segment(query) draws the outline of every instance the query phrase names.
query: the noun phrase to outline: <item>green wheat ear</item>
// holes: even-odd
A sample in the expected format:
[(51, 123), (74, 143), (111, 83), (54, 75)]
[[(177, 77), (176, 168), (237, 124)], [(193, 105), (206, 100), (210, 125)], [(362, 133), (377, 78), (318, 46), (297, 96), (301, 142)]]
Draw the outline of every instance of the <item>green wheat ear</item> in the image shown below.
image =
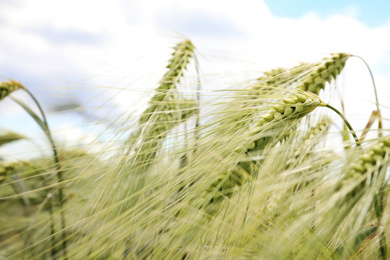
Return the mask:
[[(282, 102), (276, 103), (270, 107), (269, 111), (260, 116), (253, 130), (253, 134), (269, 131), (272, 128), (271, 135), (267, 135), (253, 141), (242, 147), (238, 147), (234, 150), (239, 153), (247, 153), (263, 149), (280, 137), (285, 126), (294, 122), (302, 118), (311, 112), (316, 108), (327, 105), (321, 101), (318, 96), (309, 92), (300, 91), (282, 99)], [(211, 184), (202, 197), (208, 202), (203, 206), (206, 213), (212, 216), (219, 210), (224, 197), (231, 197), (237, 187), (242, 186), (245, 180), (251, 179), (251, 176), (255, 176), (257, 167), (255, 161), (246, 161), (244, 162), (239, 162), (237, 166), (230, 170), (224, 172), (218, 176)]]
[(284, 88), (299, 80), (299, 78), (312, 66), (306, 63), (302, 63), (297, 66), (290, 68), (285, 68), (281, 67), (265, 72), (263, 77), (258, 78), (256, 83), (253, 89), (256, 90), (264, 90), (268, 89), (263, 87), (265, 86), (283, 88)]
[(353, 240), (353, 244), (349, 248), (342, 244), (339, 245), (332, 255), (333, 259), (338, 259), (342, 257), (351, 257), (356, 257), (367, 245), (367, 244), (371, 242), (371, 240), (383, 232), (385, 228), (381, 226), (368, 226), (359, 231), (359, 232)]
[(321, 89), (324, 89), (326, 82), (330, 83), (332, 79), (336, 79), (344, 67), (347, 60), (352, 55), (344, 53), (333, 53), (331, 57), (326, 58), (316, 67), (298, 84), (297, 88), (314, 93), (318, 95)]
[(139, 123), (142, 128), (139, 137), (141, 141), (137, 151), (138, 155), (136, 159), (138, 165), (144, 165), (141, 168), (145, 169), (145, 165), (147, 168), (156, 156), (162, 140), (164, 140), (170, 130), (193, 115), (196, 111), (197, 102), (194, 100), (189, 100), (182, 97), (177, 90), (177, 86), (180, 82), (189, 63), (194, 54), (195, 47), (189, 40), (185, 40), (175, 47), (167, 66), (168, 70), (164, 75), (155, 91), (156, 93), (149, 102), (149, 106), (142, 114), (140, 118)]
[(11, 79), (7, 82), (1, 82), (0, 85), (0, 100), (4, 99), (5, 98), (13, 92), (19, 89), (25, 89), (25, 87), (19, 82)]
[(311, 153), (315, 153), (314, 149), (315, 147), (321, 139), (321, 137), (327, 134), (332, 122), (329, 117), (325, 116), (307, 131), (307, 134), (297, 141), (295, 145), (296, 147), (292, 155), (286, 163), (285, 167), (287, 169), (295, 167), (307, 158), (311, 158)]
[(17, 162), (5, 161), (1, 161), (0, 164), (0, 184), (2, 184), (5, 180), (9, 178), (10, 175), (15, 172), (15, 170), (23, 164), (25, 163), (21, 162)]
[[(360, 180), (358, 184), (347, 196), (347, 198), (353, 197), (362, 189), (367, 185), (367, 178), (374, 177), (372, 176), (376, 171), (380, 171), (387, 164), (388, 164), (390, 152), (390, 135), (382, 139), (377, 143), (373, 145), (366, 151), (360, 155), (358, 161), (350, 167), (336, 189), (339, 189), (343, 186), (353, 183), (357, 180)], [(363, 175), (366, 177), (362, 180)], [(368, 181), (371, 182), (371, 180)]]
[(177, 94), (175, 91), (177, 88), (177, 84), (180, 83), (182, 77), (192, 56), (194, 56), (194, 52), (195, 46), (188, 40), (184, 40), (186, 41), (180, 43), (175, 47), (171, 57), (166, 68), (170, 69), (164, 74), (164, 75), (160, 82), (160, 85), (156, 89), (156, 94), (152, 98), (150, 102), (150, 106), (145, 110), (140, 119), (140, 124), (145, 123), (152, 117), (154, 112), (163, 111), (172, 109), (177, 105), (173, 102), (177, 99)]
[[(290, 68), (285, 68), (281, 67), (265, 72), (263, 76), (257, 79), (255, 84), (252, 85), (247, 89), (238, 92), (236, 96), (237, 102), (240, 102), (240, 110), (235, 112), (228, 122), (232, 124), (236, 124), (239, 123), (241, 127), (248, 123), (247, 119), (248, 119), (253, 108), (263, 104), (265, 97), (280, 92), (281, 89), (298, 89), (318, 95), (321, 89), (324, 89), (326, 82), (330, 83), (332, 79), (336, 79), (344, 67), (346, 62), (351, 55), (343, 53), (334, 53), (329, 57), (327, 57), (318, 62), (312, 63), (301, 63), (297, 66)], [(295, 131), (291, 127), (290, 132)]]
[(26, 137), (15, 132), (9, 131), (6, 132), (1, 134), (0, 137), (0, 146), (1, 146), (5, 144), (9, 143), (23, 139), (26, 139)]
[(332, 79), (336, 79), (344, 67), (346, 62), (352, 55), (344, 53), (332, 53), (330, 57), (326, 57), (321, 61), (313, 64), (307, 63), (301, 63), (297, 66), (290, 68), (285, 68), (281, 67), (265, 72), (263, 76), (259, 78), (250, 91), (254, 91), (251, 95), (255, 97), (259, 94), (255, 91), (261, 91), (272, 92), (272, 87), (282, 88), (286, 88), (294, 85), (295, 83), (299, 89), (317, 94), (318, 95), (321, 89), (324, 89), (326, 82), (330, 83)]

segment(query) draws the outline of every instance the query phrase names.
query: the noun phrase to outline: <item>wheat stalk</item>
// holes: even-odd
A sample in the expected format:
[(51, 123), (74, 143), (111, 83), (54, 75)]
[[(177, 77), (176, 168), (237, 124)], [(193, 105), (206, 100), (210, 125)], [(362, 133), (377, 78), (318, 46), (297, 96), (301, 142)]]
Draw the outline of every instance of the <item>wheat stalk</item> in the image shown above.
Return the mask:
[[(42, 118), (37, 115), (29, 106), (22, 101), (15, 97), (11, 96), (9, 97), (22, 107), (35, 121), (41, 128), (43, 130), (49, 141), (52, 149), (56, 166), (56, 173), (58, 181), (61, 184), (63, 181), (63, 172), (61, 168), (60, 159), (58, 155), (58, 151), (51, 134), (45, 114), (40, 104), (33, 94), (19, 82), (12, 80), (8, 82), (2, 82), (0, 86), (1, 93), (0, 100), (6, 97), (11, 93), (19, 89), (23, 89), (33, 100), (37, 106)], [(65, 219), (65, 215), (63, 211), (60, 213), (61, 217), (62, 239), (62, 245), (63, 255), (66, 260), (67, 258), (67, 253), (66, 236), (64, 231), (66, 226)], [(55, 232), (54, 227), (52, 207), (53, 207), (51, 200), (49, 200), (51, 220), (51, 224), (52, 256), (54, 256), (57, 254), (57, 250), (54, 245), (54, 236)], [(58, 191), (59, 197), (58, 195), (59, 204), (62, 208), (64, 201), (64, 196), (63, 187), (59, 187)]]

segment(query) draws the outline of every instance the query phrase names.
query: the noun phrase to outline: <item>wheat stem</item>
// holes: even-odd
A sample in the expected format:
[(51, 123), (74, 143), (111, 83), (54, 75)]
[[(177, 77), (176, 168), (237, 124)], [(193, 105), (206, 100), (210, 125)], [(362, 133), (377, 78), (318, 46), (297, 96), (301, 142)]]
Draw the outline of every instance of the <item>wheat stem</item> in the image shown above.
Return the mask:
[(378, 136), (380, 139), (383, 135), (383, 131), (382, 120), (381, 112), (379, 106), (379, 102), (378, 97), (377, 90), (373, 74), (370, 67), (366, 61), (361, 57), (356, 55), (352, 55), (362, 60), (366, 66), (369, 72), (373, 85), (375, 97), (376, 105), (378, 113)]
[[(197, 57), (195, 56), (194, 58), (195, 62), (195, 66), (197, 75), (197, 91), (196, 96), (197, 100), (198, 108), (197, 108), (194, 134), (195, 138), (195, 148), (196, 146), (196, 142), (199, 137), (199, 133), (200, 119), (199, 113), (201, 98), (200, 94), (201, 88), (200, 76), (199, 69), (199, 62)], [(196, 151), (196, 147), (193, 152), (195, 153)]]
[(347, 126), (355, 140), (357, 146), (361, 148), (361, 144), (355, 132), (352, 127), (348, 121), (342, 113), (332, 106), (328, 104), (325, 105), (329, 108), (338, 114), (343, 120), (346, 126)]
[[(57, 148), (52, 137), (45, 115), (41, 107), (35, 97), (33, 98), (34, 102), (38, 103), (38, 106), (44, 120), (44, 121), (28, 106), (20, 100), (12, 96), (9, 97), (18, 104), (35, 120), (44, 132), (48, 139), (52, 148), (55, 164), (56, 165), (57, 179), (58, 183), (63, 183), (63, 175), (57, 150)], [(67, 249), (66, 236), (64, 231), (62, 231), (62, 246), (64, 257), (67, 260)], [(59, 206), (62, 207), (64, 200), (63, 189), (60, 184), (58, 190), (59, 202)], [(61, 228), (64, 230), (66, 226), (65, 215), (63, 211), (61, 211)], [(28, 92), (30, 96), (34, 97), (31, 92)], [(53, 251), (52, 254), (56, 254)]]
[[(382, 195), (383, 189), (382, 191), (383, 185), (377, 195), (376, 193), (374, 196), (374, 206), (375, 214), (377, 219), (378, 225), (381, 225), (381, 222), (384, 210), (384, 201), (383, 193)], [(384, 260), (388, 259), (387, 255), (388, 255), (386, 243), (386, 236), (385, 234), (381, 234), (379, 238), (379, 251), (382, 259)]]

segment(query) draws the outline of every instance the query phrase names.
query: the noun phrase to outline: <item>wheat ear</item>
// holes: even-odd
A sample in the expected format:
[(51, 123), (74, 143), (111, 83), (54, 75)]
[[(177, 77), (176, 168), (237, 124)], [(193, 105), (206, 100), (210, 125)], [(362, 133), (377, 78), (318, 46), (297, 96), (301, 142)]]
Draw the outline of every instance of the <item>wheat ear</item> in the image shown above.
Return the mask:
[[(355, 182), (356, 180), (360, 180), (358, 185), (348, 194), (348, 197), (351, 197), (358, 193), (366, 185), (369, 175), (370, 175), (377, 171), (380, 171), (384, 165), (388, 162), (390, 151), (390, 135), (382, 139), (377, 143), (372, 146), (366, 151), (360, 155), (358, 161), (348, 169), (348, 170), (338, 186), (337, 189), (339, 189), (343, 186)], [(364, 180), (361, 176), (365, 176)]]
[[(344, 186), (348, 186), (353, 185), (352, 189), (348, 192), (340, 204), (346, 204), (353, 200), (357, 201), (367, 186), (377, 186), (376, 191), (373, 198), (373, 202), (378, 225), (381, 224), (385, 203), (384, 191), (387, 182), (385, 181), (386, 175), (386, 170), (389, 164), (390, 146), (390, 136), (386, 136), (359, 156), (359, 159), (347, 171), (343, 178), (336, 187), (336, 191), (340, 189)], [(385, 233), (381, 233), (379, 239), (379, 251), (382, 259), (388, 259), (388, 251), (386, 245), (386, 237)]]
[(180, 43), (175, 47), (171, 58), (166, 66), (169, 70), (165, 73), (159, 85), (156, 89), (156, 93), (150, 102), (150, 106), (145, 110), (140, 119), (140, 123), (146, 123), (150, 119), (154, 112), (159, 111), (167, 111), (165, 103), (176, 99), (176, 86), (180, 81), (184, 73), (191, 58), (194, 54), (195, 46), (188, 40), (184, 40), (186, 41)]
[(300, 63), (299, 65), (291, 68), (286, 68), (280, 67), (263, 73), (265, 75), (257, 79), (257, 83), (253, 87), (254, 90), (267, 90), (267, 86), (270, 87), (286, 88), (300, 79), (307, 71), (311, 66), (310, 64), (306, 63)]
[(1, 82), (0, 85), (0, 100), (2, 100), (13, 92), (19, 89), (25, 89), (25, 87), (19, 82), (11, 79), (7, 82)]
[(298, 84), (297, 88), (314, 93), (318, 95), (321, 89), (324, 89), (326, 82), (331, 82), (332, 78), (336, 79), (344, 67), (347, 60), (352, 55), (344, 53), (333, 53), (330, 57), (326, 58), (317, 66), (305, 77)]
[(182, 122), (194, 114), (196, 110), (194, 108), (197, 102), (192, 100), (180, 99), (177, 89), (177, 84), (180, 83), (188, 64), (194, 54), (194, 46), (188, 39), (176, 46), (167, 66), (168, 70), (163, 77), (159, 85), (156, 89), (156, 93), (152, 98), (149, 106), (143, 113), (140, 118), (139, 123), (143, 127), (139, 135), (142, 141), (137, 150), (138, 155), (136, 159), (136, 168), (139, 166), (141, 170), (149, 167), (150, 163), (154, 160), (158, 151), (160, 142), (165, 138), (169, 130), (173, 129), (178, 123)]
[[(299, 120), (319, 106), (327, 106), (317, 96), (311, 93), (301, 91), (298, 93), (293, 93), (290, 97), (282, 99), (282, 102), (276, 104), (270, 108), (268, 112), (259, 117), (257, 124), (254, 129), (254, 132), (266, 131), (271, 128), (277, 129), (291, 123), (295, 120)], [(245, 179), (246, 181), (249, 177), (257, 174), (253, 172), (255, 162), (240, 162), (234, 169), (226, 171), (218, 176), (214, 182), (209, 187), (203, 197), (207, 201), (203, 209), (210, 215), (214, 215), (219, 209), (224, 197), (231, 197), (236, 187), (242, 186)], [(236, 149), (237, 152), (242, 153), (246, 153), (265, 148), (275, 138), (279, 138), (278, 133), (273, 137), (263, 137), (254, 141), (247, 145), (244, 149), (240, 147)]]
[[(254, 107), (261, 105), (264, 101), (263, 97), (267, 95), (271, 95), (276, 93), (280, 91), (281, 89), (285, 89), (298, 80), (301, 75), (307, 70), (307, 65), (302, 63), (300, 65), (289, 69), (281, 67), (264, 72), (264, 75), (256, 80), (256, 82), (247, 89), (242, 91), (238, 91), (235, 98), (240, 104), (241, 109), (239, 113), (234, 115), (230, 121), (235, 122), (241, 121), (248, 117), (248, 113), (244, 113), (243, 114), (242, 110), (248, 110), (248, 112)], [(249, 123), (246, 120), (245, 123)]]
[(257, 79), (257, 83), (254, 85), (253, 90), (265, 90), (270, 87), (286, 88), (296, 83), (298, 88), (302, 90), (314, 93), (318, 95), (320, 90), (324, 88), (326, 82), (331, 82), (332, 78), (336, 79), (344, 67), (347, 59), (353, 55), (342, 53), (332, 53), (331, 57), (327, 57), (315, 64), (306, 63), (302, 63), (297, 66), (287, 69), (282, 67), (271, 70), (264, 73), (265, 75)]
[(3, 134), (0, 135), (0, 146), (4, 145), (5, 144), (9, 143), (23, 139), (26, 139), (26, 137), (17, 133), (10, 131), (8, 131)]
[(10, 175), (15, 171), (18, 166), (23, 165), (21, 164), (23, 163), (19, 162), (1, 161), (0, 164), (0, 184), (2, 184), (7, 178), (8, 180), (8, 175)]
[[(238, 124), (241, 126), (248, 123), (248, 119), (253, 108), (264, 103), (263, 96), (271, 95), (283, 89), (299, 89), (304, 91), (311, 92), (318, 95), (321, 89), (325, 88), (325, 83), (337, 78), (345, 65), (346, 61), (351, 55), (343, 53), (334, 53), (329, 57), (327, 57), (320, 61), (315, 63), (301, 63), (297, 66), (288, 69), (281, 67), (265, 72), (263, 76), (257, 79), (256, 83), (252, 85), (246, 90), (238, 92), (236, 99), (241, 103), (239, 112), (235, 111), (231, 118), (227, 123)], [(247, 111), (249, 113), (243, 113)]]
[[(351, 55), (344, 53), (333, 53), (330, 57), (326, 57), (321, 61), (313, 64), (307, 63), (302, 63), (299, 65), (289, 69), (281, 68), (274, 69), (264, 73), (265, 75), (257, 79), (257, 83), (250, 89), (244, 92), (244, 96), (248, 95), (249, 97), (258, 99), (262, 95), (271, 94), (277, 90), (290, 88), (294, 89), (298, 89), (318, 95), (321, 89), (324, 89), (326, 82), (331, 82), (332, 79), (336, 79), (344, 67), (347, 60)], [(244, 101), (244, 110), (247, 106), (251, 107), (258, 105), (257, 103), (261, 103), (261, 98), (259, 102), (248, 101)], [(237, 114), (234, 119), (238, 122), (243, 120), (248, 115)], [(292, 127), (289, 132), (294, 130)]]
[(312, 153), (314, 148), (318, 143), (320, 139), (320, 137), (325, 135), (328, 131), (331, 125), (331, 120), (329, 117), (325, 116), (316, 124), (310, 128), (307, 132), (307, 134), (300, 139), (295, 146), (297, 147), (294, 152), (292, 157), (288, 160), (285, 167), (288, 169), (296, 166), (300, 164), (306, 158), (310, 158), (310, 153)]

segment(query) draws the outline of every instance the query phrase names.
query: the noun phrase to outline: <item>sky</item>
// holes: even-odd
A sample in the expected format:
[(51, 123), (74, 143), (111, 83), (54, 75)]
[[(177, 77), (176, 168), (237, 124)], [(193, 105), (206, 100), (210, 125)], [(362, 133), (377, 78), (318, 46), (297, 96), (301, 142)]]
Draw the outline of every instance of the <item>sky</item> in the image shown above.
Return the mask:
[[(110, 113), (112, 106), (124, 111), (135, 108), (140, 95), (152, 89), (161, 76), (172, 47), (186, 36), (196, 45), (204, 73), (219, 75), (219, 81), (213, 86), (213, 78), (208, 83), (210, 88), (227, 87), (231, 71), (262, 71), (301, 60), (309, 60), (331, 52), (347, 52), (363, 57), (372, 68), (383, 105), (390, 99), (390, 2), (383, 0), (366, 1), (252, 0), (233, 1), (211, 0), (109, 0), (60, 1), (42, 0), (0, 0), (0, 80), (15, 79), (20, 81), (36, 95), (49, 115), (52, 127), (60, 130), (63, 143), (87, 135), (92, 143), (96, 133), (88, 128), (86, 132), (79, 125), (86, 123), (82, 116), (50, 112), (81, 104), (86, 105), (90, 111), (97, 107), (102, 107), (94, 113), (101, 117)], [(341, 94), (347, 93), (353, 109), (349, 111), (353, 120), (367, 117), (371, 113), (373, 96), (371, 80), (363, 63), (356, 58), (348, 62), (341, 81), (346, 87)], [(26, 119), (27, 115), (10, 100), (0, 102), (0, 127), (27, 133), (40, 131), (31, 120)], [(365, 101), (369, 108), (355, 104), (352, 100)], [(28, 102), (28, 97), (18, 91), (15, 95)]]
[(337, 0), (320, 0), (316, 1), (306, 0), (297, 0), (293, 1), (283, 0), (265, 0), (265, 2), (274, 16), (279, 17), (287, 17), (297, 19), (310, 12), (317, 13), (320, 17), (325, 18), (329, 16), (337, 14), (342, 15), (349, 15), (371, 27), (379, 26), (389, 23), (389, 18), (390, 2), (386, 0), (376, 0), (372, 1), (360, 0), (345, 0), (341, 1)]

